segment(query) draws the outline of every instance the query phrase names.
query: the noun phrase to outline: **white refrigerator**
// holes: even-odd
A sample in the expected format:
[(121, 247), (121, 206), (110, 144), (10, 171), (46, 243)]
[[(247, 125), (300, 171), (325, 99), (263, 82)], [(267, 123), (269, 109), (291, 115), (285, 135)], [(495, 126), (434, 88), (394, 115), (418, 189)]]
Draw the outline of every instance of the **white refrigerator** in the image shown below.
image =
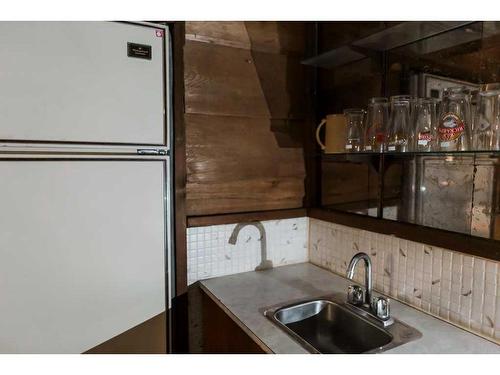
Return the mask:
[(0, 353), (83, 353), (169, 310), (173, 287), (171, 232), (171, 171), (170, 146), (172, 137), (171, 112), (170, 36), (168, 26), (146, 23), (106, 22), (0, 22)]

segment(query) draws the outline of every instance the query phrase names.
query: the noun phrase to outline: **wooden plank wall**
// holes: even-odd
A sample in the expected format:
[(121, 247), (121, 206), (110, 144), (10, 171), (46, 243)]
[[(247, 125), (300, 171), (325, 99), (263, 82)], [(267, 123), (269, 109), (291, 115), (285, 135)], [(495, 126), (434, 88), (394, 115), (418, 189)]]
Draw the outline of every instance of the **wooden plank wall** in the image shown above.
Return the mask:
[(295, 22), (186, 22), (186, 41), (184, 49), (186, 154), (187, 175), (186, 188), (186, 216), (195, 216), (282, 209), (298, 208), (303, 206), (305, 173), (302, 137), (303, 127), (307, 114), (306, 97), (305, 68), (299, 63), (304, 54), (306, 38), (304, 23)]

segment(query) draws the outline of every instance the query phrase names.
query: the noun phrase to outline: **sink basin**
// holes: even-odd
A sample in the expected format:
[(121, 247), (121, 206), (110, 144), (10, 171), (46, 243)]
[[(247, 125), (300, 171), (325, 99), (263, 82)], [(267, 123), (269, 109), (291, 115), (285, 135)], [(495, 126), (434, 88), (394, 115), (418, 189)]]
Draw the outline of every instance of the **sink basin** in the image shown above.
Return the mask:
[(332, 297), (300, 302), (272, 309), (266, 311), (265, 315), (294, 338), (304, 347), (313, 353), (340, 353), (349, 354), (382, 352), (421, 337), (420, 332), (394, 318), (394, 323), (387, 327), (358, 308), (339, 301)]
[(302, 338), (321, 353), (363, 353), (388, 344), (392, 341), (392, 336), (388, 333), (363, 319), (359, 318), (356, 314), (337, 304), (326, 300), (317, 300), (282, 309), (275, 314), (276, 320)]

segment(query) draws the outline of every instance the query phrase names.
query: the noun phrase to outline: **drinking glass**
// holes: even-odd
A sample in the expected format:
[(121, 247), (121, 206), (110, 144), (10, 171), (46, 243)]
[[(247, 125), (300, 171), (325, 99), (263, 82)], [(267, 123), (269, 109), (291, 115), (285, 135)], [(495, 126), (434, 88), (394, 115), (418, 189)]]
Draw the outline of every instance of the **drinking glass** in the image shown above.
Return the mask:
[(412, 151), (415, 137), (414, 130), (412, 126), (413, 120), (413, 116), (416, 103), (418, 100), (410, 95), (395, 95), (390, 97), (391, 105), (391, 110), (392, 112), (395, 103), (404, 103), (408, 106), (409, 118), (408, 128), (407, 128), (406, 132), (408, 144), (406, 151)]
[(437, 102), (435, 99), (427, 98), (422, 98), (417, 100), (414, 112), (414, 124), (413, 128), (415, 132), (415, 136), (413, 148), (415, 151), (424, 152), (432, 151), (434, 147), (437, 129)]
[(362, 150), (362, 145), (363, 123), (365, 115), (365, 111), (363, 109), (355, 108), (345, 109), (344, 114), (346, 118), (346, 125), (347, 127), (345, 148), (347, 152), (358, 152)]
[(438, 128), (438, 140), (439, 150), (444, 151), (465, 151), (470, 149), (470, 134), (471, 130), (470, 117), (470, 90), (463, 87), (454, 87), (450, 88), (446, 88), (443, 93), (443, 99), (441, 105)]
[(478, 95), (473, 132), (473, 148), (476, 150), (496, 150), (497, 145), (498, 123), (497, 124), (498, 101), (500, 90), (489, 90), (485, 91), (480, 91)]
[(473, 136), (474, 132), (476, 117), (478, 101), (479, 94), (480, 90), (472, 90), (471, 93), (471, 98), (470, 103), (471, 103), (470, 107), (471, 125), (471, 132)]
[(390, 97), (391, 106), (391, 110), (394, 103), (396, 102), (401, 103), (399, 102), (404, 102), (408, 106), (410, 115), (410, 117), (418, 100), (410, 95), (395, 95)]
[(364, 151), (371, 152), (383, 152), (386, 139), (386, 129), (389, 116), (388, 111), (388, 98), (376, 97), (370, 99), (368, 106), (367, 117), (367, 121), (363, 145)]
[(406, 100), (396, 100), (391, 102), (391, 110), (388, 133), (386, 145), (386, 151), (391, 152), (404, 152), (408, 151), (409, 139), (409, 135), (408, 133), (410, 125), (410, 103)]

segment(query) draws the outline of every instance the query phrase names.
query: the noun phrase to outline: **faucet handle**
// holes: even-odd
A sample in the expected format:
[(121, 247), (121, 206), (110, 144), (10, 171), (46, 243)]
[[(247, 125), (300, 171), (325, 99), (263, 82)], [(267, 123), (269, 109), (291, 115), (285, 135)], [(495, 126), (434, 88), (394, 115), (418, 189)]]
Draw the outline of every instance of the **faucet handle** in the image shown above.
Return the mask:
[(373, 297), (371, 304), (371, 308), (373, 312), (379, 319), (384, 320), (384, 321), (389, 319), (390, 317), (390, 300), (382, 296), (378, 296), (380, 297)]
[(363, 290), (360, 286), (356, 285), (351, 285), (348, 287), (348, 291), (347, 298), (348, 302), (354, 305), (358, 306), (363, 304), (364, 300), (364, 294)]

